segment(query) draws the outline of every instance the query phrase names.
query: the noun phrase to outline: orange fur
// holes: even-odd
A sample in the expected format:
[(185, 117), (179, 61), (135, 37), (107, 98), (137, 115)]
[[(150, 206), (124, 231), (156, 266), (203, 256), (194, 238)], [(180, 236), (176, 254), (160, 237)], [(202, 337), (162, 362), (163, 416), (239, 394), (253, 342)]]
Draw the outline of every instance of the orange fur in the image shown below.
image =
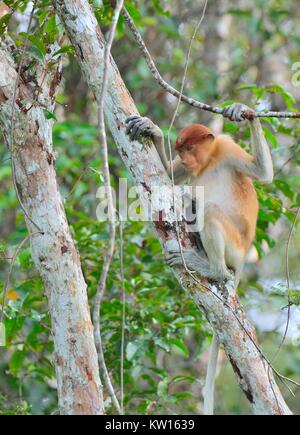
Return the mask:
[[(230, 203), (230, 209), (222, 205), (222, 190), (224, 186), (220, 184), (220, 194), (218, 197), (218, 210), (213, 218), (221, 223), (224, 233), (224, 237), (226, 241), (226, 257), (234, 257), (233, 249), (236, 249), (243, 258), (248, 251), (255, 236), (256, 226), (258, 211), (258, 202), (256, 193), (251, 178), (241, 173), (234, 170), (230, 163), (234, 159), (238, 159), (249, 163), (253, 158), (229, 137), (225, 135), (214, 136), (208, 128), (199, 124), (194, 124), (187, 127), (180, 133), (176, 143), (176, 148), (183, 163), (187, 171), (191, 175), (193, 184), (203, 183), (204, 187), (210, 188), (210, 184), (206, 185), (211, 170), (213, 175), (220, 168), (225, 169), (230, 174), (231, 186), (227, 186), (228, 192), (231, 192)], [(229, 267), (234, 265), (231, 260), (226, 258), (226, 262)], [(216, 178), (215, 183), (219, 182)]]
[(179, 134), (176, 141), (175, 147), (176, 151), (190, 145), (199, 145), (209, 137), (215, 138), (211, 130), (207, 127), (203, 125), (199, 124), (192, 124), (182, 130)]

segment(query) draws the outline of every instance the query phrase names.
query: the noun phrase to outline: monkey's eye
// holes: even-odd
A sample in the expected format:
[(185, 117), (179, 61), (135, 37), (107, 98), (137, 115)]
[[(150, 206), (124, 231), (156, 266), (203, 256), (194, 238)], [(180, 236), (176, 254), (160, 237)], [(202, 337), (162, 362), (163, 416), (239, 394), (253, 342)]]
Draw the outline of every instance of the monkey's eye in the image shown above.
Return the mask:
[(187, 145), (189, 146), (185, 146), (187, 147), (185, 148), (187, 152), (191, 152), (193, 150), (193, 146), (191, 145)]

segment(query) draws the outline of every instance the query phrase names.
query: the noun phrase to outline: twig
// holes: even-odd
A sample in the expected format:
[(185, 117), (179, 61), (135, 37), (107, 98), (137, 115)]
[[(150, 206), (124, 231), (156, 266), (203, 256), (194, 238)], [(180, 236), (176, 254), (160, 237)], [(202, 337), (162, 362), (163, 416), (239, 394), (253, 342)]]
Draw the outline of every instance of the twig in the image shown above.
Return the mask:
[[(219, 107), (214, 107), (198, 101), (183, 94), (183, 91), (187, 70), (189, 54), (185, 68), (185, 73), (180, 92), (171, 86), (162, 78), (141, 36), (125, 7), (122, 11), (124, 18), (132, 32), (154, 78), (165, 90), (180, 100), (179, 101), (174, 115), (176, 116), (180, 102), (182, 101), (196, 108), (218, 114), (223, 114), (223, 109)], [(230, 305), (208, 287), (202, 284), (187, 267), (184, 261), (184, 267), (186, 271), (194, 280), (197, 284), (203, 287), (211, 293), (223, 303), (234, 315), (240, 324), (245, 333), (246, 333), (255, 347), (267, 364), (280, 379), (282, 382), (287, 381), (300, 387), (300, 384), (280, 374), (272, 365), (262, 352), (242, 323)], [(278, 112), (255, 112), (254, 117), (267, 117), (290, 118), (300, 118), (300, 113)], [(192, 38), (191, 43), (195, 37), (195, 32), (197, 32), (205, 13), (206, 5), (205, 3), (203, 14)], [(274, 392), (275, 399), (278, 403), (272, 384), (271, 386), (273, 392)], [(174, 183), (174, 174), (172, 174), (172, 183)], [(171, 123), (175, 123), (173, 119)], [(182, 246), (180, 242), (178, 246)], [(286, 385), (291, 392), (290, 388)], [(191, 44), (189, 50), (191, 50)]]
[[(201, 25), (205, 16), (208, 0), (206, 0), (204, 5), (202, 14), (200, 20), (195, 28), (189, 44), (188, 52), (186, 58), (185, 66), (182, 81), (180, 90), (180, 94), (169, 128), (167, 134), (167, 139), (169, 155), (169, 161), (171, 170), (171, 174), (173, 203), (174, 210), (176, 210), (175, 203), (175, 183), (173, 161), (171, 143), (170, 134), (176, 119), (182, 98), (187, 76), (188, 69), (192, 46)], [(180, 232), (178, 219), (176, 215), (176, 231), (177, 241), (179, 245), (180, 251), (181, 256), (185, 270), (189, 273), (194, 273), (188, 269), (183, 253), (183, 250), (180, 238)]]
[[(289, 294), (290, 286), (289, 260), (289, 250), (292, 234), (296, 224), (298, 218), (300, 213), (300, 206), (297, 212), (293, 223), (290, 230), (286, 246), (285, 260), (286, 274), (287, 286), (288, 294), (287, 296), (288, 300), (287, 309), (288, 309), (286, 325), (284, 333), (280, 343), (274, 356), (270, 361), (268, 369), (268, 376), (271, 385), (270, 372), (282, 349), (286, 340), (290, 324), (291, 310), (291, 298)], [(294, 397), (293, 391), (289, 389), (289, 390)], [(280, 408), (276, 397), (278, 408), (279, 410)], [(271, 387), (274, 392), (273, 386)], [(274, 394), (275, 396), (275, 391)]]
[(299, 143), (297, 143), (295, 148), (291, 155), (282, 165), (275, 173), (275, 177), (281, 173), (284, 168), (293, 160), (299, 149)]
[(272, 361), (273, 364), (275, 360), (276, 360), (286, 340), (290, 324), (291, 310), (292, 303), (291, 302), (291, 298), (289, 293), (290, 289), (290, 281), (289, 260), (289, 251), (292, 235), (298, 219), (300, 214), (300, 206), (297, 211), (296, 215), (289, 232), (288, 239), (286, 245), (285, 259), (286, 277), (287, 285), (288, 297), (287, 295), (288, 299), (287, 310), (288, 308), (287, 320), (285, 329), (283, 337), (275, 355)]
[(39, 232), (43, 235), (43, 231), (39, 227), (32, 219), (29, 215), (21, 199), (16, 179), (14, 159), (14, 149), (13, 145), (14, 141), (15, 117), (15, 106), (16, 102), (17, 90), (19, 85), (20, 77), (23, 66), (28, 41), (33, 18), (37, 3), (37, 0), (35, 0), (31, 11), (28, 25), (27, 32), (22, 51), (19, 63), (14, 89), (12, 105), (12, 112), (10, 134), (10, 141), (11, 161), (12, 177), (14, 186), (19, 203), (23, 212), (26, 217)]
[(125, 338), (126, 316), (126, 297), (125, 286), (124, 279), (125, 281), (124, 266), (124, 244), (123, 229), (124, 231), (122, 218), (120, 215), (120, 269), (121, 275), (122, 297), (122, 322), (121, 339), (120, 372), (121, 399), (121, 410), (124, 415), (124, 368), (125, 346)]
[[(166, 82), (159, 72), (148, 50), (146, 45), (133, 21), (126, 8), (122, 8), (122, 14), (129, 27), (142, 54), (154, 78), (162, 88), (175, 97), (180, 99), (191, 106), (201, 110), (203, 110), (222, 115), (224, 109), (219, 107), (213, 106), (203, 103), (185, 95), (183, 95), (176, 89), (172, 86)], [(282, 112), (266, 111), (264, 112), (254, 112), (254, 117), (295, 118), (300, 118), (300, 112)]]
[(109, 226), (109, 244), (105, 258), (102, 271), (95, 298), (94, 310), (93, 315), (95, 342), (98, 354), (99, 365), (103, 369), (105, 382), (114, 405), (119, 415), (121, 415), (122, 411), (113, 386), (105, 361), (102, 343), (100, 327), (100, 313), (101, 303), (105, 290), (107, 277), (114, 252), (116, 227), (115, 229), (115, 213), (113, 199), (110, 182), (110, 171), (108, 161), (108, 150), (105, 126), (104, 111), (104, 100), (107, 91), (110, 54), (112, 45), (114, 38), (117, 24), (124, 0), (118, 0), (114, 12), (107, 43), (105, 47), (103, 80), (100, 94), (98, 100), (98, 117), (99, 139), (101, 147), (102, 160), (104, 181), (108, 204)]
[(296, 214), (294, 221), (289, 232), (288, 241), (287, 239), (285, 258), (286, 276), (288, 295), (288, 299), (287, 310), (288, 308), (287, 320), (285, 330), (282, 339), (274, 356), (271, 361), (271, 363), (269, 366), (268, 372), (268, 376), (270, 376), (271, 364), (272, 366), (277, 359), (284, 344), (285, 343), (289, 328), (290, 324), (291, 310), (291, 298), (289, 294), (290, 287), (290, 283), (289, 260), (289, 250), (292, 234), (299, 216), (300, 212), (300, 207), (299, 207)]
[(94, 151), (91, 156), (90, 155), (89, 161), (84, 167), (79, 176), (76, 180), (68, 193), (65, 197), (65, 200), (69, 199), (73, 194), (76, 188), (90, 167), (90, 164), (92, 160), (96, 153), (96, 151)]

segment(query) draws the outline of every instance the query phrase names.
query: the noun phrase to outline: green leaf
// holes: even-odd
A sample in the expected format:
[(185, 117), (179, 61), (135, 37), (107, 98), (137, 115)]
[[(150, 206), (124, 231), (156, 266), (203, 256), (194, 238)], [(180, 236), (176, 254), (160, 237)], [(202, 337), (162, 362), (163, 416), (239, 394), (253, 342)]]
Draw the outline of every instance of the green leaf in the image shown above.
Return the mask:
[(7, 26), (12, 16), (12, 13), (10, 13), (0, 18), (0, 35), (3, 35), (7, 28)]
[(51, 112), (46, 109), (43, 110), (45, 115), (46, 119), (51, 120), (51, 119), (57, 121), (57, 119), (54, 113)]
[(155, 338), (154, 340), (155, 344), (161, 348), (162, 349), (169, 353), (171, 351), (171, 347), (170, 343), (169, 343), (165, 340), (161, 338)]
[(24, 350), (22, 351), (17, 350), (12, 356), (9, 362), (9, 368), (11, 372), (14, 376), (18, 376), (20, 370), (22, 366), (24, 361), (27, 354), (27, 351)]
[(232, 8), (231, 8), (227, 10), (228, 15), (229, 14), (234, 15), (247, 18), (252, 16), (253, 13), (252, 10)]
[(137, 355), (138, 352), (141, 346), (140, 343), (136, 342), (131, 342), (127, 344), (126, 349), (126, 357), (128, 361), (130, 361), (134, 360)]
[(166, 378), (159, 382), (157, 390), (158, 397), (162, 400), (166, 400), (167, 396), (168, 398), (168, 394), (169, 380), (167, 376)]
[(177, 376), (173, 378), (171, 382), (174, 383), (183, 382), (187, 382), (192, 383), (196, 381), (196, 378), (192, 376)]
[(55, 41), (59, 35), (59, 31), (58, 27), (56, 23), (56, 15), (53, 15), (47, 22), (45, 26), (45, 31), (47, 36), (49, 40), (49, 42), (55, 42)]
[(47, 52), (46, 46), (45, 45), (40, 39), (33, 35), (31, 35), (30, 34), (29, 39), (36, 48), (45, 56)]
[(67, 53), (73, 55), (75, 54), (75, 48), (71, 45), (67, 45), (63, 47), (54, 53), (53, 56), (57, 56), (58, 55)]
[(263, 129), (266, 139), (275, 147), (279, 146), (278, 145), (278, 142), (276, 136), (271, 132), (269, 128), (264, 127)]
[(184, 343), (184, 342), (178, 339), (173, 338), (168, 340), (168, 342), (172, 345), (178, 350), (181, 355), (187, 358), (189, 357), (189, 350), (185, 344)]
[(286, 104), (288, 109), (293, 109), (296, 103), (296, 101), (294, 97), (291, 93), (287, 91), (281, 86), (277, 84), (273, 84), (265, 88), (270, 93), (277, 93), (281, 95)]
[(39, 61), (43, 63), (44, 63), (44, 56), (42, 52), (36, 47), (31, 47), (28, 51), (31, 55), (33, 57)]
[(29, 269), (32, 265), (31, 252), (30, 248), (26, 248), (28, 249), (25, 249), (20, 253), (18, 258), (21, 266), (23, 270), (24, 269), (26, 270)]

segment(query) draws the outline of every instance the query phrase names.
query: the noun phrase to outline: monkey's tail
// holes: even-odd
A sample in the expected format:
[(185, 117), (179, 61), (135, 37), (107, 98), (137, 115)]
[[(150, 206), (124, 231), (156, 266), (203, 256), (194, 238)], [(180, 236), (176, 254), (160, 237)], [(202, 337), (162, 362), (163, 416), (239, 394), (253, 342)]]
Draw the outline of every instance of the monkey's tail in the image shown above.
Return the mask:
[[(210, 350), (209, 360), (208, 365), (205, 384), (204, 391), (204, 415), (214, 415), (214, 396), (216, 376), (218, 358), (220, 350), (220, 346), (221, 344), (218, 337), (216, 333), (214, 333), (212, 343)], [(235, 291), (239, 284), (242, 272), (242, 268), (238, 268), (235, 273), (234, 283)]]
[(209, 361), (207, 370), (206, 379), (204, 390), (204, 415), (214, 415), (214, 395), (216, 375), (217, 368), (217, 364), (220, 348), (220, 342), (218, 336), (214, 332), (212, 343), (210, 350)]

